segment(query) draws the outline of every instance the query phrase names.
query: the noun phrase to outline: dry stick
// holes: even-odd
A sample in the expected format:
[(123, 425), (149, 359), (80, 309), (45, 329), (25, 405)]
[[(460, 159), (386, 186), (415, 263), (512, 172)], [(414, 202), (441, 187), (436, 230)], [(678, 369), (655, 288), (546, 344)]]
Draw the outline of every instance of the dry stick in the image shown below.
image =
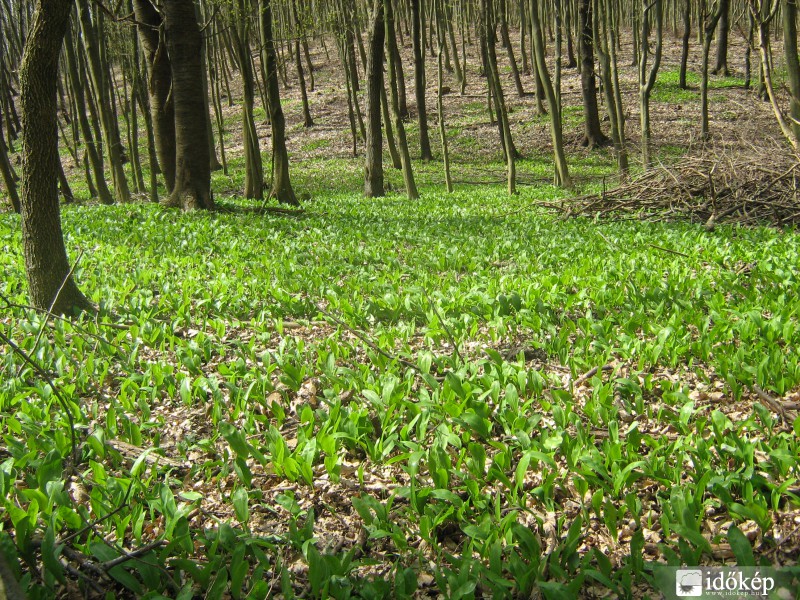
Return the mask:
[(157, 540), (130, 552), (126, 552), (121, 556), (111, 560), (101, 563), (100, 567), (107, 571), (119, 565), (132, 560), (137, 559), (151, 551), (168, 544), (166, 540)]
[(21, 348), (0, 330), (0, 339), (11, 347), (13, 351), (23, 358), (34, 370), (40, 374), (50, 386), (65, 411), (70, 430), (71, 453), (73, 460), (73, 469), (78, 461), (78, 447), (77, 445), (75, 419), (67, 402), (48, 373), (37, 363)]
[(579, 385), (583, 383), (594, 376), (599, 371), (609, 371), (613, 369), (613, 367), (611, 364), (607, 364), (600, 367), (595, 366), (591, 369), (585, 373), (573, 382), (572, 383), (573, 387)]
[(780, 401), (766, 392), (757, 385), (753, 385), (753, 389), (757, 395), (769, 405), (772, 410), (779, 414), (782, 420), (787, 421), (788, 419), (787, 409), (782, 405)]

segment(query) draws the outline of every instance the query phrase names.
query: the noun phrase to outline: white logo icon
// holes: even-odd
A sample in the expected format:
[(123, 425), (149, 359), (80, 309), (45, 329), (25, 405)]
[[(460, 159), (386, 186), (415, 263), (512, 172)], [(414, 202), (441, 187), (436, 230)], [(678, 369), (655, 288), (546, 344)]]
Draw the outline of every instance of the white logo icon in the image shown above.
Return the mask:
[(703, 594), (703, 575), (701, 570), (682, 570), (678, 569), (676, 573), (676, 595), (680, 597), (701, 597)]

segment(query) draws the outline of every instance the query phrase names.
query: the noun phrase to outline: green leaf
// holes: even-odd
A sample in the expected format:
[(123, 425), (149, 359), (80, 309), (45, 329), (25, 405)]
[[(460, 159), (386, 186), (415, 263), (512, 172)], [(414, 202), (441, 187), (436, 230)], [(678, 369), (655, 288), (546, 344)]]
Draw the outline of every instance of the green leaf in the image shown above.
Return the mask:
[(246, 524), (249, 520), (250, 513), (249, 512), (249, 499), (247, 491), (241, 487), (237, 487), (232, 496), (232, 500), (237, 520), (242, 524)]
[(737, 566), (758, 566), (749, 540), (737, 526), (731, 525), (728, 531), (728, 540), (734, 555), (737, 561)]

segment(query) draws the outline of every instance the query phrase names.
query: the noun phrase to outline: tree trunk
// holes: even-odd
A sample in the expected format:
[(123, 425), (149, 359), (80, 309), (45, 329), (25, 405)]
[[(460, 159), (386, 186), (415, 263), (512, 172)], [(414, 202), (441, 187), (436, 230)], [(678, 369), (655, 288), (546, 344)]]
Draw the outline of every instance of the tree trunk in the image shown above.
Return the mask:
[(701, 136), (704, 141), (709, 139), (708, 94), (709, 70), (709, 57), (711, 44), (714, 32), (721, 17), (722, 3), (715, 14), (706, 18), (704, 26), (704, 32), (702, 62), (701, 91)]
[(243, 85), (242, 117), (243, 137), (243, 142), (245, 157), (245, 185), (244, 196), (249, 199), (263, 199), (264, 175), (260, 147), (254, 119), (255, 90), (252, 61), (250, 51), (249, 21), (248, 17), (250, 6), (246, 6), (244, 0), (239, 0), (239, 14), (235, 16), (235, 22), (230, 30)]
[(567, 188), (572, 188), (572, 182), (568, 170), (564, 149), (560, 104), (550, 78), (545, 59), (545, 53), (542, 29), (538, 10), (538, 0), (531, 0), (531, 8), (532, 36), (535, 47), (534, 55), (542, 81), (550, 112), (551, 132), (556, 172), (556, 183)]
[(681, 55), (679, 77), (679, 87), (682, 89), (687, 89), (687, 70), (689, 47), (689, 42), (691, 34), (691, 0), (683, 0), (683, 7), (682, 9), (683, 23), (682, 48)]
[(422, 25), (420, 11), (420, 0), (410, 0), (412, 11), (412, 38), (414, 62), (415, 93), (420, 134), (420, 151), (421, 159), (426, 161), (432, 159), (431, 149), (428, 129), (426, 105), (425, 82), (424, 46), (422, 38)]
[[(409, 199), (413, 200), (417, 199), (419, 195), (414, 178), (405, 130), (399, 107), (399, 100), (396, 86), (392, 84), (395, 77), (395, 62), (389, 55), (388, 66), (388, 75), (391, 93), (391, 109), (399, 147), (400, 159), (406, 190)], [(390, 43), (395, 34), (392, 0), (384, 0), (385, 26), (385, 34)]]
[(597, 87), (594, 63), (593, 32), (594, 22), (592, 12), (592, 0), (580, 0), (579, 11), (580, 33), (580, 52), (582, 64), (581, 75), (581, 80), (585, 131), (583, 145), (591, 149), (606, 145), (609, 140), (601, 131), (597, 98)]
[(266, 64), (266, 83), (271, 125), (273, 149), (273, 185), (269, 196), (276, 198), (279, 202), (295, 206), (299, 204), (291, 183), (289, 171), (289, 160), (285, 137), (285, 119), (281, 104), (275, 47), (273, 35), (272, 14), (271, 0), (259, 0), (260, 31), (262, 52), (261, 56), (262, 64)]
[(727, 62), (728, 47), (729, 27), (730, 0), (719, 0), (719, 9), (718, 38), (716, 64), (713, 72), (716, 74), (723, 74), (725, 77), (730, 75)]
[[(294, 43), (294, 52), (295, 64), (300, 87), (304, 119), (304, 127), (308, 128), (314, 125), (310, 110), (302, 58), (301, 37), (296, 35)], [(296, 2), (293, 0), (291, 6), (293, 13), (293, 17), (297, 30), (302, 30), (302, 25), (300, 21)]]
[[(652, 90), (656, 80), (661, 60), (663, 44), (663, 21), (662, 0), (643, 0), (643, 9), (641, 17), (641, 47), (639, 61), (639, 77), (641, 138), (643, 165), (646, 170), (650, 164), (650, 143), (651, 137), (649, 103)], [(648, 63), (650, 24), (650, 10), (655, 10), (653, 19), (656, 26), (656, 47), (652, 65), (648, 71)]]
[(0, 120), (0, 170), (9, 200), (13, 209), (16, 213), (20, 213), (20, 202), (15, 177), (9, 160), (7, 154), (7, 149), (2, 131), (2, 120)]
[(63, 238), (57, 189), (59, 164), (57, 113), (57, 85), (59, 56), (68, 24), (72, 2), (68, 0), (39, 0), (25, 46), (25, 51), (20, 70), (22, 133), (22, 186), (21, 203), (23, 249), (31, 302), (34, 307), (62, 314), (75, 310), (92, 309), (91, 304), (80, 291), (72, 278)]
[(171, 93), (172, 85), (172, 74), (169, 56), (165, 49), (164, 28), (161, 16), (155, 9), (149, 0), (134, 0), (134, 13), (139, 24), (138, 31), (148, 69), (149, 83), (147, 87), (156, 149), (160, 169), (163, 176), (168, 194), (172, 193), (175, 183), (176, 138), (174, 105)]
[(492, 8), (491, 0), (481, 0), (481, 19), (484, 30), (483, 40), (486, 46), (487, 62), (487, 76), (490, 90), (496, 104), (498, 123), (501, 135), (501, 140), (506, 160), (508, 193), (512, 195), (516, 194), (516, 164), (517, 152), (513, 143), (507, 111), (497, 65), (496, 52), (496, 23)]
[(365, 197), (381, 197), (385, 195), (382, 150), (381, 111), (381, 91), (383, 87), (383, 68), (385, 33), (383, 5), (383, 0), (374, 0), (372, 12), (370, 29), (369, 52), (367, 63), (367, 125), (365, 179)]
[(91, 82), (91, 88), (95, 96), (102, 129), (102, 136), (106, 146), (116, 200), (120, 202), (129, 202), (131, 198), (124, 168), (125, 159), (121, 141), (118, 122), (113, 105), (114, 100), (110, 95), (110, 83), (103, 60), (104, 53), (101, 52), (101, 38), (102, 32), (97, 23), (93, 21), (88, 0), (79, 0), (78, 12), (80, 17), (82, 38), (84, 44)]
[[(450, 167), (449, 151), (444, 118), (443, 97), (443, 54), (446, 47), (445, 31), (448, 27), (444, 21), (446, 12), (442, 10), (442, 0), (435, 0), (436, 4), (437, 22), (437, 40), (438, 44), (437, 67), (437, 109), (444, 167), (446, 188), (449, 194), (453, 192), (453, 186)], [(456, 53), (455, 60), (455, 64), (458, 65), (458, 57)], [(458, 74), (457, 79), (461, 80)]]
[(795, 139), (800, 143), (800, 63), (798, 59), (797, 38), (797, 5), (796, 0), (785, 0), (783, 8), (784, 50), (790, 94), (790, 108), (791, 126)]
[(163, 6), (166, 37), (172, 70), (172, 93), (174, 104), (176, 140), (176, 171), (174, 188), (166, 204), (180, 207), (185, 210), (198, 209), (214, 209), (214, 203), (210, 185), (211, 161), (209, 156), (207, 107), (203, 86), (202, 38), (192, 0), (167, 0)]

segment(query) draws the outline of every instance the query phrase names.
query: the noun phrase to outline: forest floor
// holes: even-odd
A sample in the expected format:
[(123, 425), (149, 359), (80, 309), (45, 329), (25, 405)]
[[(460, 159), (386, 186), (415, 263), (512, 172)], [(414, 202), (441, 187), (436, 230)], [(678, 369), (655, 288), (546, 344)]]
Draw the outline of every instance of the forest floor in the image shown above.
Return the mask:
[[(505, 79), (519, 161), (520, 195), (506, 196), (497, 128), (487, 121), (484, 81), (471, 61), (466, 96), (450, 93), (445, 104), (457, 192), (444, 193), (431, 84), (427, 101), (436, 160), (414, 165), (423, 198), (411, 204), (402, 193), (402, 176), (386, 162), (392, 193), (382, 199), (363, 199), (363, 157), (353, 158), (339, 69), (315, 46), (316, 90), (310, 95), (315, 127), (304, 130), (296, 86), (284, 91), (294, 187), (310, 196), (302, 212), (278, 214), (241, 198), (243, 176), (238, 105), (225, 108), (228, 173), (213, 174), (219, 212), (181, 214), (144, 202), (108, 207), (82, 203), (64, 209), (63, 222), (77, 281), (103, 313), (74, 323), (43, 318), (26, 308), (18, 218), (0, 214), (0, 264), (4, 273), (0, 329), (48, 373), (49, 384), (4, 345), (0, 366), (0, 499), (0, 547), (19, 554), (26, 585), (46, 597), (101, 597), (100, 590), (140, 597), (154, 590), (169, 597), (444, 597), (645, 598), (666, 591), (653, 565), (795, 565), (800, 555), (798, 235), (794, 229), (726, 224), (713, 229), (685, 220), (567, 219), (539, 206), (570, 196), (553, 185), (547, 116), (535, 116), (530, 97), (516, 99), (510, 79)], [(769, 106), (741, 87), (741, 43), (731, 46), (732, 77), (712, 77), (710, 144), (699, 140), (699, 90), (677, 87), (677, 42), (671, 38), (653, 98), (653, 139), (659, 162), (689, 158), (787, 155)], [(568, 156), (580, 193), (608, 189), (618, 180), (611, 149), (583, 149), (579, 77), (567, 69), (563, 97)], [(624, 68), (631, 154), (635, 156), (638, 127), (635, 70)], [(77, 432), (82, 461), (68, 471), (71, 431)], [(412, 117), (408, 127), (414, 156), (418, 133)], [(68, 402), (76, 427), (67, 418), (55, 391)], [(73, 169), (73, 188), (79, 198), (86, 192)], [(259, 122), (265, 149), (269, 147), (268, 126)]]

